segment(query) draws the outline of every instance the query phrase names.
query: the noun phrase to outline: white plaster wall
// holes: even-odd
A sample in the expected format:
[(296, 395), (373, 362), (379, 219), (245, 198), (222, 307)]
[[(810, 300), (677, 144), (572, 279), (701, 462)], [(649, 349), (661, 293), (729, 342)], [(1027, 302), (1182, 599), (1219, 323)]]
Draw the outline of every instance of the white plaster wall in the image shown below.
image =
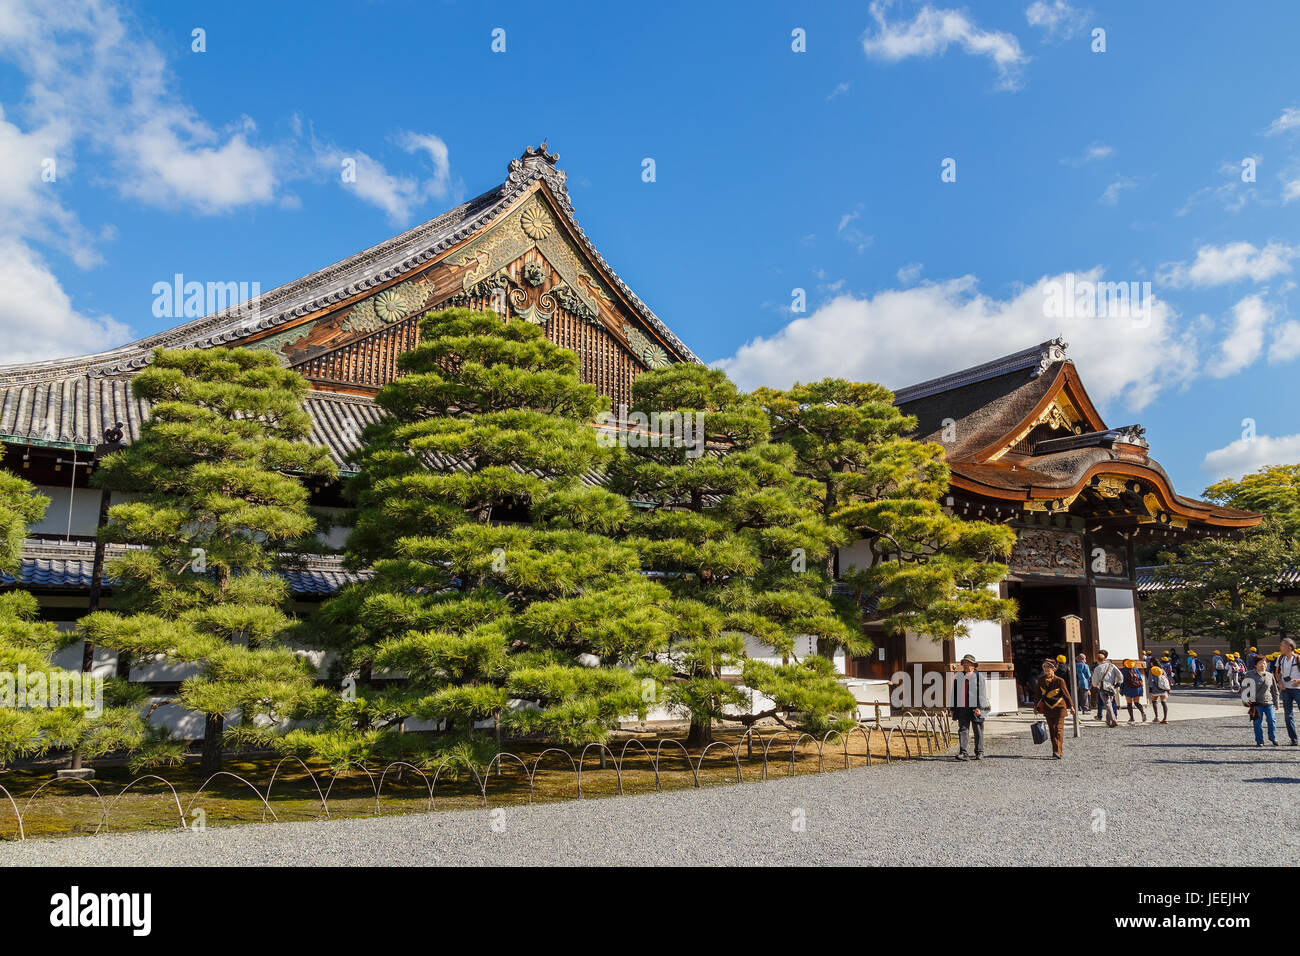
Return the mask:
[(1002, 713), (1014, 713), (1019, 706), (1015, 679), (999, 676), (990, 676), (988, 684), (989, 688), (991, 712), (995, 714)]
[[(342, 548), (352, 529), (350, 526), (336, 525), (327, 533), (319, 537), (327, 547), (334, 548)], [(336, 518), (340, 515), (344, 514), (346, 509), (322, 507), (317, 510), (331, 517)]]
[(1004, 660), (1002, 638), (1002, 626), (999, 622), (987, 621), (966, 622), (970, 633), (966, 636), (954, 638), (954, 658), (959, 661), (965, 654), (971, 654), (979, 661), (985, 662), (1000, 661)]
[(1108, 651), (1111, 660), (1121, 662), (1126, 658), (1136, 658), (1138, 654), (1138, 637), (1134, 607), (1134, 590), (1119, 588), (1099, 588), (1095, 588), (1096, 598), (1099, 648)]
[(842, 572), (856, 567), (860, 568), (869, 566), (871, 558), (869, 544), (866, 539), (859, 539), (847, 546), (839, 549), (839, 566)]
[[(29, 532), (35, 534), (64, 535), (68, 533), (68, 517), (70, 488), (66, 486), (55, 486), (41, 485), (37, 491), (51, 499), (44, 518), (30, 526)], [(73, 497), (71, 535), (93, 536), (96, 531), (101, 493), (98, 488), (76, 488)], [(65, 466), (65, 472), (71, 467)]]
[(908, 631), (905, 635), (905, 658), (908, 663), (927, 662), (942, 662), (944, 658), (944, 650), (943, 643), (924, 635), (918, 635)]

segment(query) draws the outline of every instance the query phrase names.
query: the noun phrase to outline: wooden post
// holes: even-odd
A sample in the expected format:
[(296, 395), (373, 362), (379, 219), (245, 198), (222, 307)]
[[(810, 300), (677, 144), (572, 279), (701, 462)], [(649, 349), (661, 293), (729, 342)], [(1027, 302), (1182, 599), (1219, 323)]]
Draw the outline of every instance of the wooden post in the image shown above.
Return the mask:
[(1079, 729), (1077, 671), (1077, 648), (1082, 642), (1081, 616), (1068, 614), (1063, 617), (1065, 628), (1065, 639), (1069, 652), (1067, 656), (1067, 665), (1070, 670), (1071, 697), (1073, 705), (1073, 738), (1079, 738)]

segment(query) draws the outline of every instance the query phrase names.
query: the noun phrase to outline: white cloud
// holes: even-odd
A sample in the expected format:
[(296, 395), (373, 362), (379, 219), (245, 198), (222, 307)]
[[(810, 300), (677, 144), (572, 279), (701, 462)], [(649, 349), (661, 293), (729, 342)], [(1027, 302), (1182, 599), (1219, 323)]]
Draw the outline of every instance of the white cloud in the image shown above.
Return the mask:
[(1300, 434), (1283, 436), (1256, 435), (1250, 438), (1240, 438), (1226, 446), (1209, 452), (1202, 461), (1202, 469), (1212, 481), (1228, 478), (1237, 478), (1266, 466), (1300, 462)]
[(1225, 378), (1235, 374), (1252, 364), (1262, 355), (1266, 330), (1273, 317), (1273, 311), (1258, 294), (1247, 296), (1237, 302), (1232, 309), (1232, 325), (1227, 335), (1220, 344), (1218, 360), (1209, 367), (1210, 374), (1217, 378)]
[(108, 316), (90, 316), (78, 312), (47, 265), (37, 257), (29, 246), (13, 238), (0, 239), (0, 340), (3, 344), (0, 361), (9, 364), (84, 353), (110, 347), (130, 337), (130, 330)]
[(405, 132), (396, 137), (396, 143), (409, 153), (427, 153), (431, 166), (430, 174), (425, 178), (390, 173), (382, 163), (361, 150), (346, 151), (339, 148), (313, 143), (316, 163), (322, 171), (333, 177), (358, 198), (384, 211), (394, 225), (404, 225), (410, 221), (413, 211), (429, 199), (444, 199), (449, 195), (451, 182), (447, 145), (436, 135)]
[(149, 122), (121, 138), (118, 144), (120, 162), (129, 172), (118, 182), (122, 193), (150, 204), (166, 207), (184, 206), (205, 214), (219, 214), (242, 206), (267, 202), (274, 198), (277, 182), (271, 150), (251, 146), (243, 133), (235, 133), (219, 145), (220, 135), (204, 128), (185, 140), (164, 120)]
[[(746, 390), (762, 385), (780, 387), (833, 375), (880, 382), (895, 389), (964, 368), (1063, 335), (1070, 344), (1070, 354), (1082, 370), (1094, 399), (1140, 410), (1164, 390), (1185, 383), (1196, 371), (1197, 345), (1193, 337), (1179, 328), (1177, 313), (1163, 300), (1153, 299), (1143, 322), (1127, 318), (1053, 318), (1046, 307), (1048, 283), (1065, 277), (1043, 277), (1010, 298), (1000, 300), (979, 293), (975, 277), (967, 276), (901, 290), (885, 290), (867, 298), (840, 295), (805, 317), (796, 318), (775, 334), (749, 341), (719, 364)], [(1103, 272), (1096, 268), (1075, 278), (1098, 282)]]
[(847, 93), (850, 88), (850, 84), (847, 82), (841, 82), (828, 94), (827, 99), (829, 101)]
[(1295, 200), (1300, 199), (1300, 177), (1289, 181), (1285, 181), (1283, 185), (1283, 200), (1284, 204)]
[(861, 205), (858, 208), (842, 215), (838, 224), (836, 232), (838, 238), (855, 246), (859, 253), (864, 252), (874, 241), (874, 236), (866, 234), (854, 223), (861, 218)]
[(1032, 26), (1044, 31), (1044, 42), (1069, 39), (1083, 29), (1087, 22), (1088, 12), (1075, 9), (1063, 0), (1035, 0), (1025, 10), (1027, 22)]
[(57, 123), (68, 131), (70, 140), (83, 140), (107, 156), (113, 173), (103, 179), (126, 196), (161, 206), (182, 205), (208, 215), (273, 199), (280, 159), (273, 147), (255, 145), (249, 140), (256, 130), (246, 117), (221, 131), (212, 126), (174, 92), (174, 79), (159, 48), (138, 33), (110, 0), (70, 0), (56, 4), (38, 0), (7, 0), (8, 16), (0, 17), (0, 54), (17, 66), (27, 84), (24, 112), (36, 127)]
[(427, 194), (436, 199), (446, 199), (450, 193), (451, 179), (449, 152), (447, 145), (440, 137), (430, 133), (418, 133), (407, 131), (398, 137), (398, 144), (409, 153), (415, 154), (422, 151), (427, 154), (431, 167), (431, 175), (425, 180), (424, 187)]
[(1106, 205), (1116, 205), (1122, 191), (1136, 188), (1138, 184), (1136, 180), (1121, 176), (1109, 184), (1098, 201)]
[(1258, 283), (1291, 270), (1290, 261), (1300, 254), (1300, 248), (1272, 241), (1261, 249), (1246, 241), (1239, 241), (1220, 246), (1201, 246), (1193, 263), (1165, 263), (1157, 272), (1158, 282), (1175, 287), (1200, 287), (1221, 285), (1247, 279)]
[(923, 264), (919, 262), (913, 262), (903, 265), (897, 272), (897, 276), (900, 282), (905, 285), (912, 285), (921, 275), (924, 268)]
[(1257, 167), (1263, 158), (1257, 153), (1247, 157), (1221, 163), (1217, 172), (1227, 180), (1216, 186), (1203, 187), (1191, 195), (1180, 209), (1176, 210), (1176, 216), (1185, 216), (1196, 206), (1204, 203), (1217, 202), (1228, 212), (1237, 213), (1258, 196), (1254, 181), (1247, 183), (1241, 178), (1245, 167), (1243, 163), (1248, 160)]
[(876, 22), (876, 31), (865, 35), (862, 41), (865, 53), (872, 58), (892, 63), (912, 57), (929, 58), (944, 54), (950, 46), (956, 45), (969, 55), (987, 58), (997, 71), (999, 77), (998, 88), (1005, 90), (1015, 90), (1021, 86), (1020, 72), (1029, 59), (1023, 52), (1016, 36), (1005, 32), (980, 29), (964, 10), (937, 9), (927, 4), (920, 9), (911, 21), (889, 20), (887, 14), (890, 3), (886, 0), (873, 0), (869, 11)]
[(1300, 356), (1300, 322), (1289, 321), (1282, 324), (1276, 329), (1270, 346), (1268, 359), (1270, 363), (1279, 363), (1291, 361)]
[(1078, 167), (1090, 162), (1106, 158), (1114, 154), (1114, 148), (1101, 142), (1092, 142), (1080, 157), (1067, 157), (1060, 159), (1060, 164), (1074, 167)]
[[(114, 0), (0, 0), (0, 59), (10, 66), (23, 91), (7, 111), (0, 108), (0, 153), (5, 167), (0, 179), (0, 235), (4, 242), (3, 287), (0, 291), (0, 362), (23, 361), (107, 347), (131, 336), (129, 328), (110, 317), (76, 311), (43, 253), (53, 250), (84, 269), (104, 261), (96, 245), (112, 241), (117, 231), (111, 223), (88, 227), (59, 200), (68, 180), (112, 190), (125, 200), (212, 215), (269, 203), (296, 209), (302, 199), (283, 189), (287, 180), (319, 176), (312, 153), (299, 141), (304, 123), (299, 115), (289, 117), (295, 140), (272, 144), (262, 141), (252, 118), (239, 116), (222, 126), (208, 121), (181, 96), (163, 53)], [(428, 172), (409, 186), (378, 168), (372, 200), (404, 216), (420, 198), (445, 198), (452, 187), (446, 145), (432, 134), (406, 133), (397, 144), (408, 153), (420, 156)], [(52, 161), (55, 182), (42, 178)]]
[(1300, 127), (1300, 108), (1294, 107), (1288, 107), (1272, 122), (1266, 132), (1270, 135), (1273, 135)]

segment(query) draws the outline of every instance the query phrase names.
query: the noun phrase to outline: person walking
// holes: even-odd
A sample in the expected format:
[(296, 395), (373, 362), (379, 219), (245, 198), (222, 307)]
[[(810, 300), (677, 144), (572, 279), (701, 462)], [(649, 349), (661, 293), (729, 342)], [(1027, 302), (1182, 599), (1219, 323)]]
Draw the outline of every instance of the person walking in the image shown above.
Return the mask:
[[(1170, 690), (1170, 683), (1161, 666), (1155, 664), (1149, 670), (1147, 683), (1149, 696), (1153, 709), (1152, 722), (1168, 724), (1168, 698)], [(1160, 709), (1163, 704), (1164, 718), (1160, 718)]]
[(1121, 686), (1121, 692), (1126, 701), (1130, 724), (1134, 721), (1133, 708), (1136, 704), (1142, 718), (1142, 722), (1147, 722), (1147, 717), (1142, 702), (1144, 680), (1141, 671), (1138, 667), (1137, 661), (1129, 659), (1124, 662), (1123, 678)]
[(1226, 664), (1223, 656), (1221, 650), (1215, 650), (1212, 662), (1212, 666), (1215, 682), (1217, 687), (1222, 688), (1225, 686)]
[(1105, 719), (1109, 727), (1117, 726), (1117, 708), (1116, 695), (1122, 676), (1118, 667), (1108, 660), (1108, 651), (1100, 650), (1097, 655), (1098, 662), (1092, 673), (1091, 685), (1096, 694), (1097, 712), (1097, 720)]
[(1187, 666), (1192, 682), (1192, 687), (1196, 688), (1201, 686), (1202, 674), (1203, 667), (1195, 651), (1188, 650), (1187, 655)]
[(1279, 647), (1279, 656), (1275, 663), (1275, 675), (1278, 685), (1285, 718), (1285, 723), (1291, 746), (1296, 746), (1298, 742), (1294, 713), (1294, 707), (1300, 700), (1300, 655), (1296, 651), (1296, 643), (1290, 636), (1281, 640)]
[(1091, 708), (1090, 690), (1091, 686), (1091, 671), (1085, 654), (1079, 653), (1076, 658), (1075, 666), (1077, 686), (1080, 697), (1078, 708), (1081, 712), (1089, 712)]
[(1260, 656), (1256, 658), (1255, 669), (1247, 674), (1242, 693), (1243, 701), (1249, 708), (1257, 747), (1263, 747), (1263, 724), (1267, 722), (1269, 740), (1276, 747), (1276, 732), (1275, 709), (1278, 701), (1278, 688), (1275, 676), (1268, 671), (1266, 657)]
[(1036, 693), (1035, 711), (1044, 717), (1048, 726), (1049, 734), (1053, 749), (1052, 759), (1062, 759), (1065, 716), (1075, 713), (1074, 706), (1069, 694), (1069, 690), (1064, 680), (1056, 674), (1056, 661), (1047, 657), (1043, 662), (1042, 673), (1037, 682)]
[(1176, 652), (1172, 655), (1171, 662), (1171, 668), (1173, 679), (1173, 685), (1181, 684), (1182, 672), (1182, 663)]
[[(966, 654), (961, 661), (961, 673), (954, 676), (952, 688), (952, 713), (959, 726), (959, 752), (955, 759), (959, 761), (978, 760), (984, 756), (984, 719), (990, 706), (987, 682), (984, 676), (978, 673), (978, 664), (974, 655)], [(974, 749), (972, 755), (971, 746), (972, 730), (974, 738)]]

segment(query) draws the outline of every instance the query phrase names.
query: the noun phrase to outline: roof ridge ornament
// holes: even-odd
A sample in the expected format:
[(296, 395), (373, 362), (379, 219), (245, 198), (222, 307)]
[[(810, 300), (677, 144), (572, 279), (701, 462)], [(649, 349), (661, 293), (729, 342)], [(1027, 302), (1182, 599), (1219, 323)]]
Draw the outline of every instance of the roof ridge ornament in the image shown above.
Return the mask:
[(537, 158), (544, 160), (553, 167), (556, 166), (560, 157), (558, 153), (550, 153), (548, 150), (548, 144), (544, 139), (538, 147), (534, 147), (529, 145), (521, 155), (520, 159), (526, 161), (530, 159)]
[(1046, 372), (1051, 365), (1067, 360), (1066, 351), (1069, 345), (1059, 336), (1043, 344), (1037, 369), (1032, 373), (1032, 377), (1037, 378)]
[(510, 161), (505, 186), (507, 193), (517, 193), (535, 180), (544, 180), (551, 188), (562, 208), (562, 212), (576, 224), (576, 216), (567, 189), (567, 174), (557, 166), (560, 154), (549, 152), (547, 142), (543, 141), (538, 147), (528, 146), (520, 156)]

